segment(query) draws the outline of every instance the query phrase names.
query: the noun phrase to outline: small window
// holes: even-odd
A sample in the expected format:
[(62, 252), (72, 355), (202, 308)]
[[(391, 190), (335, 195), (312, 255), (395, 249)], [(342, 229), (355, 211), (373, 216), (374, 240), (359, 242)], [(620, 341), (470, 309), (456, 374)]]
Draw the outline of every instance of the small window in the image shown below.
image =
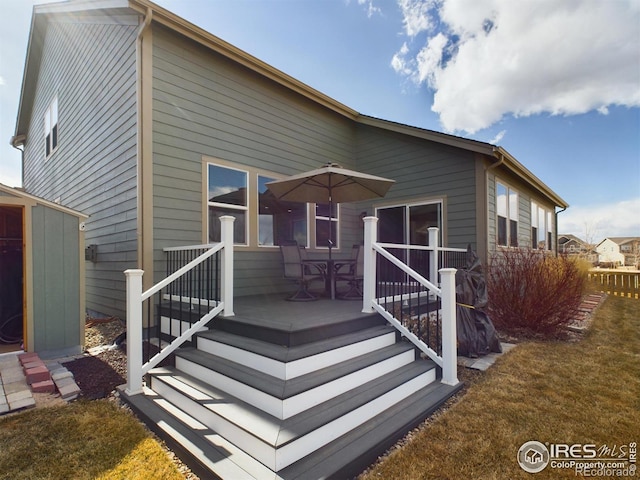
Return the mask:
[(516, 247), (518, 246), (518, 193), (515, 191), (499, 182), (497, 182), (496, 189), (496, 199), (498, 238), (498, 245)]
[(219, 218), (227, 214), (236, 218), (234, 224), (234, 244), (247, 245), (247, 230), (248, 200), (247, 195), (248, 175), (245, 171), (209, 164), (208, 169), (208, 196), (209, 242), (217, 242), (221, 241), (220, 222)]
[(549, 250), (553, 250), (553, 242), (552, 213), (549, 211), (547, 211), (547, 249)]
[(530, 246), (534, 249), (538, 249), (538, 232), (539, 228), (538, 219), (538, 207), (536, 203), (532, 201), (531, 206), (531, 239), (532, 245)]
[(56, 150), (58, 143), (58, 100), (56, 96), (47, 109), (45, 115), (45, 145), (46, 159)]

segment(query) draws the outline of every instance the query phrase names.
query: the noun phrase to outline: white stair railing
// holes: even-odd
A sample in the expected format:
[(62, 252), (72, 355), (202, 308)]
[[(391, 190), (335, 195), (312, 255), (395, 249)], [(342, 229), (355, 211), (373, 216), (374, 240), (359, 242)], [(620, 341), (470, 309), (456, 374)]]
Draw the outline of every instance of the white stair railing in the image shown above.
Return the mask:
[[(233, 316), (233, 225), (235, 218), (231, 216), (224, 216), (220, 218), (221, 224), (221, 242), (217, 244), (195, 259), (191, 261), (163, 280), (146, 291), (142, 292), (142, 280), (144, 271), (139, 269), (130, 269), (125, 271), (126, 281), (127, 341), (127, 383), (125, 394), (132, 395), (142, 393), (142, 377), (173, 352), (212, 319), (221, 313), (225, 316)], [(221, 297), (219, 302), (212, 302), (216, 305), (199, 320), (169, 344), (163, 348), (147, 362), (143, 364), (143, 303), (218, 252), (222, 252), (221, 273)]]
[[(430, 247), (424, 248), (431, 251), (430, 271), (431, 281), (423, 276), (401, 261), (387, 250), (386, 247), (409, 249), (416, 246), (382, 244), (377, 242), (377, 217), (364, 217), (364, 245), (365, 255), (364, 260), (363, 313), (378, 312), (404, 336), (442, 368), (442, 382), (451, 385), (458, 385), (457, 369), (456, 306), (455, 283), (456, 268), (437, 268), (438, 251), (443, 250), (437, 246), (437, 228), (429, 229)], [(402, 290), (392, 293), (392, 310), (397, 310), (398, 302), (401, 306), (417, 298), (434, 296), (440, 307), (435, 313), (440, 330), (441, 352), (432, 345), (427, 344), (411, 331), (402, 319), (402, 312), (391, 311), (386, 307), (388, 298), (377, 298), (376, 292), (380, 279), (377, 270), (378, 256), (382, 257), (411, 281), (411, 286), (406, 292)], [(436, 285), (438, 272), (441, 278), (440, 287)], [(456, 252), (460, 249), (450, 249)], [(417, 322), (423, 321), (418, 317)], [(416, 285), (420, 286), (418, 291)]]

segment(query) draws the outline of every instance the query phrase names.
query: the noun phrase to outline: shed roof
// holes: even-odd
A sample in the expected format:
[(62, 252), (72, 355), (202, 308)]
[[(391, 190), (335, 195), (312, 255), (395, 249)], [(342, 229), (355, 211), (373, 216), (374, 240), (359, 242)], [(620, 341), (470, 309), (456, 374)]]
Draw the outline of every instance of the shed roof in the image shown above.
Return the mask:
[[(27, 193), (20, 189), (7, 186), (1, 183), (0, 184), (0, 192), (1, 192), (9, 196), (17, 197), (24, 200), (29, 203), (38, 204), (75, 216), (82, 220), (89, 218), (89, 216), (85, 214), (64, 206)], [(0, 204), (3, 204), (3, 196), (0, 196)]]

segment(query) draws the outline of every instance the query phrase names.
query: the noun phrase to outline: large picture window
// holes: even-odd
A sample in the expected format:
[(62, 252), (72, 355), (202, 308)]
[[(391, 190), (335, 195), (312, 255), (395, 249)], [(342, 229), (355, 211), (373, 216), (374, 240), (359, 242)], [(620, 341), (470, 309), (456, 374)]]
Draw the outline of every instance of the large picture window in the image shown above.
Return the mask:
[(45, 113), (44, 123), (45, 125), (45, 157), (47, 158), (56, 150), (58, 143), (58, 100), (56, 96), (47, 109)]
[(276, 179), (258, 175), (258, 246), (274, 246), (279, 245), (284, 241), (294, 240), (300, 245), (307, 246), (307, 203), (286, 202), (276, 199), (266, 186), (267, 183)]
[(234, 225), (234, 244), (247, 245), (248, 187), (248, 172), (212, 164), (208, 164), (208, 208), (209, 242), (220, 242), (220, 223), (219, 218), (225, 215), (233, 215), (236, 219)]
[(496, 188), (497, 231), (497, 241), (498, 245), (503, 246), (518, 247), (518, 192), (497, 181)]

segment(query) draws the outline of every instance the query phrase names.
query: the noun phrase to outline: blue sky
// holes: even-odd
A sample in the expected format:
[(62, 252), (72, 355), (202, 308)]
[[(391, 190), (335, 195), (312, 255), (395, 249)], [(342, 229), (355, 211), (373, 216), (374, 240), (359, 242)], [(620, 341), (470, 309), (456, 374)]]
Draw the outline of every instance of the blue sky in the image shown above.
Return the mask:
[[(164, 0), (156, 3), (365, 115), (501, 145), (570, 204), (570, 208), (559, 215), (560, 233), (573, 233), (592, 242), (610, 236), (640, 236), (640, 0), (521, 0)], [(0, 27), (0, 183), (20, 186), (20, 153), (7, 144), (14, 131), (32, 7), (32, 0), (0, 0), (3, 11)]]

